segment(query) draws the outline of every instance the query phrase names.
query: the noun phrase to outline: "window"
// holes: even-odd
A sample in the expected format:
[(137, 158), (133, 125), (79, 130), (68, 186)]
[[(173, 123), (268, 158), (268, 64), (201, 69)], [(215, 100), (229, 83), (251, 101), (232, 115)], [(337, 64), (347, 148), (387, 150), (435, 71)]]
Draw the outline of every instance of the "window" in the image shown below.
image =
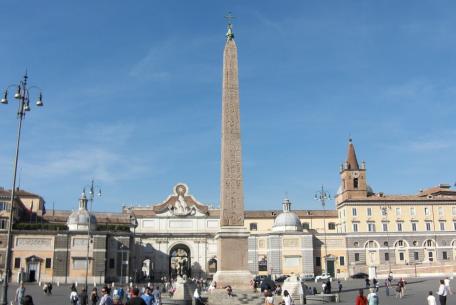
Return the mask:
[(411, 207), (410, 210), (410, 215), (412, 216), (416, 216), (416, 211), (415, 207)]
[(354, 178), (353, 180), (353, 184), (355, 189), (358, 189), (358, 184), (359, 186), (358, 179), (359, 178)]
[(303, 229), (309, 230), (310, 227), (308, 222), (304, 222), (302, 223)]
[(426, 242), (426, 246), (429, 247), (433, 247), (434, 245), (432, 240), (427, 240)]
[(14, 261), (14, 268), (20, 268), (21, 259), (19, 258), (15, 258)]
[(445, 231), (445, 222), (440, 222), (440, 229), (441, 231)]
[(384, 253), (384, 255), (385, 261), (389, 261), (389, 253)]
[(412, 242), (413, 246), (417, 246), (418, 244), (419, 243), (415, 240)]
[(438, 207), (438, 214), (439, 216), (443, 216), (444, 214), (444, 212), (443, 207)]
[(115, 262), (114, 258), (110, 258), (109, 261), (109, 267), (110, 269), (114, 269), (115, 267)]
[(315, 262), (317, 267), (320, 267), (321, 265), (321, 257), (316, 257), (315, 260), (316, 258), (316, 262)]
[(447, 251), (443, 251), (442, 254), (443, 261), (444, 260), (448, 260), (448, 256)]
[(372, 222), (368, 223), (368, 231), (371, 232), (375, 232), (375, 223), (370, 223)]
[(397, 230), (398, 232), (402, 232), (402, 223), (397, 223)]
[(355, 253), (354, 256), (354, 258), (355, 262), (359, 262), (360, 258), (360, 254), (359, 253)]
[(430, 222), (426, 222), (426, 231), (431, 231), (431, 223)]
[(433, 252), (429, 251), (428, 253), (429, 261), (433, 261)]
[(339, 264), (340, 266), (344, 266), (345, 264), (345, 260), (344, 256), (340, 256), (339, 259)]
[(430, 214), (430, 209), (427, 207), (425, 207), (424, 210), (426, 216), (429, 216)]
[(405, 253), (401, 252), (399, 254), (399, 259), (400, 261), (404, 261), (404, 254)]
[(367, 208), (367, 216), (372, 216), (372, 208)]
[(387, 208), (386, 207), (382, 207), (381, 210), (382, 217), (383, 216), (387, 216)]
[(399, 247), (403, 247), (404, 245), (404, 244), (403, 240), (399, 240), (397, 244)]
[(3, 201), (1, 202), (0, 203), (0, 210), (7, 210), (8, 204), (8, 203)]
[(386, 223), (382, 223), (383, 232), (387, 232), (388, 230), (388, 224)]
[(257, 231), (257, 223), (250, 223), (250, 230), (253, 231)]
[(46, 258), (45, 263), (45, 268), (51, 268), (52, 263), (52, 259), (50, 258)]
[(419, 260), (419, 252), (414, 252), (414, 260), (417, 260), (415, 261)]
[(335, 230), (336, 226), (335, 223), (331, 222), (329, 223), (328, 224), (328, 229), (331, 230)]
[(353, 246), (354, 245), (356, 247), (360, 246), (359, 245), (359, 242), (354, 242)]
[(385, 241), (384, 244), (384, 246), (388, 247), (389, 244), (388, 241)]
[(353, 232), (358, 232), (358, 224), (357, 223), (353, 223)]
[(417, 224), (414, 222), (412, 222), (412, 231), (417, 231)]
[(357, 216), (357, 209), (356, 208), (352, 208), (352, 216)]
[(0, 219), (0, 229), (7, 229), (7, 219)]
[(87, 265), (87, 258), (73, 258), (73, 269), (76, 270), (85, 270)]
[(396, 208), (396, 216), (401, 216), (401, 208)]

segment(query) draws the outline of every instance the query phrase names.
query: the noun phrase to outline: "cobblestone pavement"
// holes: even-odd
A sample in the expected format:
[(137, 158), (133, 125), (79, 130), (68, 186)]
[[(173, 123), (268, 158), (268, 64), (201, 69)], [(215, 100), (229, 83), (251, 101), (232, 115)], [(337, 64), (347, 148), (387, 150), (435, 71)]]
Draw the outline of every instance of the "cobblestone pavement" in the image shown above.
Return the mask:
[[(385, 288), (381, 287), (379, 293), (380, 305), (405, 304), (426, 304), (426, 298), (429, 291), (433, 291), (435, 296), (438, 288), (439, 279), (434, 278), (432, 279), (408, 279), (408, 283), (406, 287), (406, 296), (402, 299), (395, 298), (393, 289), (390, 289), (392, 296), (387, 297), (385, 294)], [(54, 285), (53, 296), (46, 296), (37, 284), (30, 284), (26, 283), (26, 294), (32, 295), (35, 305), (61, 305), (70, 304), (69, 297), (70, 290), (68, 286), (63, 286), (58, 287)], [(359, 288), (364, 288), (364, 280), (350, 280), (342, 282), (344, 288), (341, 294), (341, 305), (350, 304), (354, 304), (354, 300)], [(11, 284), (9, 288), (9, 300), (13, 300), (17, 284)], [(447, 304), (456, 304), (456, 295), (448, 296)], [(308, 286), (313, 286), (317, 285), (317, 289), (321, 290), (321, 283), (307, 282)], [(456, 292), (456, 279), (451, 282), (452, 290)], [(258, 293), (258, 298), (261, 299), (261, 297)], [(90, 291), (93, 286), (89, 286)], [(367, 289), (364, 293), (367, 294)]]

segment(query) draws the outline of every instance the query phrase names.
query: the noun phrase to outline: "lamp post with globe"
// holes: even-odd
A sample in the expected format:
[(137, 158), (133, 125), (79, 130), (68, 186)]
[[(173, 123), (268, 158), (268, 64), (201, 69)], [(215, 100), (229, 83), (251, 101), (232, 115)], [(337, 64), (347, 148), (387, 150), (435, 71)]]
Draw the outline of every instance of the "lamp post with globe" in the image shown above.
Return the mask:
[(330, 194), (325, 190), (323, 185), (322, 184), (321, 190), (317, 191), (314, 196), (314, 199), (320, 201), (323, 208), (324, 216), (323, 214), (324, 228), (324, 247), (325, 251), (324, 256), (324, 262), (325, 271), (326, 275), (328, 273), (327, 266), (327, 247), (326, 226), (326, 200), (330, 200), (331, 198)]

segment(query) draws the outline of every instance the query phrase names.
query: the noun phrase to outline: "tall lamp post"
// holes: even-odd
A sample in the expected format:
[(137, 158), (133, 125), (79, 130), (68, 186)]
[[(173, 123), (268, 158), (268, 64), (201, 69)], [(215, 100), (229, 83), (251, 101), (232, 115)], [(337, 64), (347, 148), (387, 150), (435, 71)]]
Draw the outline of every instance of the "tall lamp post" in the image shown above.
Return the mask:
[(133, 282), (134, 284), (137, 280), (137, 272), (138, 266), (137, 261), (138, 251), (136, 251), (136, 229), (138, 226), (138, 222), (136, 217), (134, 213), (133, 213), (129, 215), (130, 221), (130, 227), (133, 228), (133, 242), (131, 246), (130, 247), (130, 253), (132, 249), (134, 254), (135, 254), (133, 258), (133, 264), (134, 268), (133, 273), (134, 271), (133, 278)]
[[(27, 112), (31, 110), (30, 105), (30, 90), (35, 89), (41, 90), (38, 86), (32, 86), (28, 87), (28, 75), (26, 73), (21, 81), (17, 84), (8, 86), (5, 90), (3, 97), (0, 101), (3, 104), (8, 104), (8, 89), (12, 87), (17, 87), (14, 97), (18, 102), (18, 109), (17, 113), (18, 123), (15, 158), (14, 163), (13, 180), (11, 192), (7, 230), (7, 240), (5, 258), (5, 266), (1, 300), (0, 301), (0, 305), (7, 305), (8, 301), (7, 299), (9, 274), (11, 273), (10, 263), (11, 259), (11, 251), (12, 231), (16, 183), (17, 169), (20, 146), (20, 142), (22, 125), (23, 120)], [(40, 91), (38, 99), (36, 102), (36, 106), (43, 107), (42, 94)]]
[(389, 226), (389, 220), (388, 216), (389, 214), (389, 210), (391, 210), (391, 206), (390, 205), (386, 205), (381, 207), (382, 213), (386, 218), (386, 224), (387, 228), (386, 232), (387, 236), (387, 247), (388, 259), (388, 263), (389, 275), (391, 272), (391, 260), (390, 251)]
[[(91, 224), (92, 210), (95, 193), (96, 191), (98, 197), (101, 197), (101, 189), (97, 186), (94, 184), (94, 180), (92, 180), (90, 185), (88, 186), (89, 188), (89, 196), (88, 200), (90, 201), (90, 205), (88, 221), (87, 235), (87, 239), (86, 260), (86, 264), (85, 281), (85, 285), (86, 293), (88, 290), (88, 280), (89, 258), (89, 254), (91, 238)], [(83, 193), (83, 197), (86, 197), (85, 191), (84, 187)], [(93, 258), (92, 261), (94, 261)], [(93, 270), (93, 265), (92, 268)]]
[(320, 190), (315, 193), (314, 199), (320, 201), (323, 208), (324, 214), (323, 221), (324, 219), (324, 243), (325, 253), (324, 257), (325, 261), (325, 273), (328, 273), (327, 266), (327, 247), (326, 228), (326, 200), (330, 200), (331, 198), (330, 194), (325, 190), (323, 184)]

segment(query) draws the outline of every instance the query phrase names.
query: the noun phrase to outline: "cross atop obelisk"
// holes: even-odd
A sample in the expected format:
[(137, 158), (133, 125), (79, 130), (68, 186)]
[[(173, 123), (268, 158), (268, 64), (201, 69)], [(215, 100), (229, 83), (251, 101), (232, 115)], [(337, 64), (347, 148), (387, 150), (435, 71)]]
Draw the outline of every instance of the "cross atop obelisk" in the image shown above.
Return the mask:
[(220, 193), (220, 230), (216, 235), (218, 247), (218, 272), (213, 276), (219, 287), (230, 286), (237, 289), (248, 289), (252, 275), (248, 270), (248, 239), (249, 233), (244, 226), (244, 202), (243, 189), (242, 164), (239, 89), (237, 49), (234, 39), (231, 21), (234, 17), (230, 14), (225, 17), (229, 20), (223, 57), (223, 77), (222, 100), (221, 170)]

